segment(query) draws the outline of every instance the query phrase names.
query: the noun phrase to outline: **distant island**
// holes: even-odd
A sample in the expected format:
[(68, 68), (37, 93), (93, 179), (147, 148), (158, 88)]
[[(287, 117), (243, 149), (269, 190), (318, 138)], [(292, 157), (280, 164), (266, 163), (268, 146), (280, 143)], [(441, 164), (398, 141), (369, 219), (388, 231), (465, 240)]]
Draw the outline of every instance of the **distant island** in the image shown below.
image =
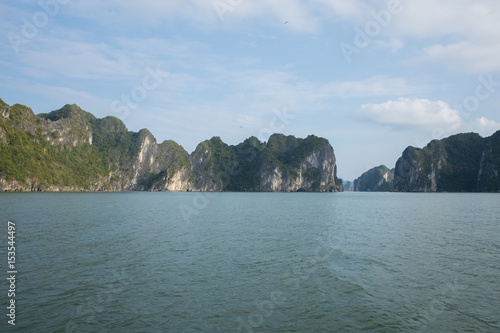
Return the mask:
[(410, 192), (500, 192), (500, 130), (489, 137), (483, 139), (479, 134), (471, 133), (457, 134), (441, 140), (433, 140), (425, 147), (421, 149), (413, 147), (407, 147), (397, 162), (395, 168), (390, 170), (384, 165), (376, 167), (368, 171), (354, 181), (354, 191), (387, 191)]
[(311, 135), (304, 139), (274, 133), (265, 144), (254, 136), (235, 146), (226, 145), (218, 136), (200, 143), (191, 155), (175, 141), (165, 141), (159, 144), (147, 128), (137, 132), (129, 131), (121, 120), (111, 116), (99, 119), (75, 105), (67, 105), (60, 109), (49, 113), (35, 115), (29, 107), (18, 104), (10, 106), (0, 99), (0, 191), (245, 191), (268, 192), (342, 192), (342, 181), (337, 178), (336, 160), (333, 148), (326, 139)]
[(353, 182), (353, 191), (385, 192), (393, 190), (394, 170), (389, 169), (384, 165), (382, 165), (371, 169), (364, 173), (358, 178)]

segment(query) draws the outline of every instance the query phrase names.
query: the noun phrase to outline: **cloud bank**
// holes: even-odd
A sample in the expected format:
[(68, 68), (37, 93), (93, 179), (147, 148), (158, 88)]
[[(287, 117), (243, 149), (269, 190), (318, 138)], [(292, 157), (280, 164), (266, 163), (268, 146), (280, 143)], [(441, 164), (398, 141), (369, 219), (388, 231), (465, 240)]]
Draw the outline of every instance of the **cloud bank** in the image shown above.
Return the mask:
[(362, 105), (357, 113), (358, 117), (367, 121), (383, 125), (387, 125), (396, 130), (407, 130), (428, 131), (445, 134), (474, 131), (484, 135), (488, 135), (492, 132), (500, 129), (500, 124), (485, 117), (481, 117), (468, 122), (461, 117), (460, 112), (454, 109), (448, 104), (442, 101), (433, 101), (426, 99), (413, 99), (403, 97), (378, 104), (366, 104)]

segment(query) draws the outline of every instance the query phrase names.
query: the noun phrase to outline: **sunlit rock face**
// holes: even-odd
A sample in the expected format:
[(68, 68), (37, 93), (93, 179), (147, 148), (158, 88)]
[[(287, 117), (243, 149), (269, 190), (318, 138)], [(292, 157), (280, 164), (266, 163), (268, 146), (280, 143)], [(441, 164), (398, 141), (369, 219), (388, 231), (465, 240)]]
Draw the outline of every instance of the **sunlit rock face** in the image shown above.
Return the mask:
[(0, 157), (0, 191), (121, 191), (125, 190), (144, 191), (212, 191), (333, 192), (342, 191), (342, 184), (336, 174), (336, 161), (333, 149), (328, 140), (311, 135), (304, 139), (274, 133), (267, 142), (261, 142), (253, 136), (236, 146), (227, 145), (218, 136), (200, 143), (192, 154), (188, 154), (183, 147), (171, 140), (158, 144), (153, 134), (146, 129), (135, 132), (129, 131), (120, 119), (113, 117), (98, 118), (74, 105), (67, 105), (60, 109), (46, 114), (35, 115), (30, 108), (20, 105), (9, 106), (0, 100), (0, 148), (3, 153)]

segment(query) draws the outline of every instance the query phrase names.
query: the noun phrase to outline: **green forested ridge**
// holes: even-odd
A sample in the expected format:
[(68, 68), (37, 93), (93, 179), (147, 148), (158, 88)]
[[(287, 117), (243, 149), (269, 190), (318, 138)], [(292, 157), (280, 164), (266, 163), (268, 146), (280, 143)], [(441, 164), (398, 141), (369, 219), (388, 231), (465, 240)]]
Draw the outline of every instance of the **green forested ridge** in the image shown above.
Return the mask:
[(204, 147), (208, 150), (212, 157), (209, 162), (211, 167), (213, 167), (216, 175), (227, 170), (232, 167), (232, 166), (236, 160), (236, 155), (233, 148), (228, 145), (222, 141), (220, 137), (216, 136), (207, 141), (203, 142)]
[(425, 147), (421, 149), (409, 147), (405, 150), (396, 164), (394, 179), (394, 189), (398, 191), (427, 191), (450, 192), (500, 192), (500, 130), (490, 137), (484, 138), (475, 133), (466, 133), (454, 135), (440, 140), (433, 140)]
[(441, 172), (438, 184), (438, 191), (462, 192), (461, 191), (471, 192), (475, 190), (480, 166), (480, 161), (487, 141), (478, 134), (474, 133), (465, 133), (467, 134), (454, 135), (442, 140), (443, 145), (447, 155), (447, 163), (445, 168)]
[[(256, 137), (252, 137), (235, 146), (229, 146), (216, 137), (204, 142), (203, 146), (212, 153), (213, 158), (210, 162), (215, 174), (222, 174), (228, 178), (225, 185), (224, 190), (233, 191), (261, 191), (260, 184), (263, 173), (278, 168), (285, 179), (297, 180), (302, 164), (307, 156), (318, 149), (327, 151), (322, 158), (327, 158), (328, 153), (334, 156), (332, 148), (327, 140), (312, 135), (304, 139), (278, 134), (273, 134), (266, 143), (260, 142)], [(320, 165), (316, 167), (309, 167), (304, 170), (302, 176), (312, 183), (311, 188), (319, 192), (321, 176), (324, 171)], [(330, 186), (341, 189), (341, 182), (334, 176), (335, 180)]]
[[(218, 136), (201, 143), (195, 152), (190, 156), (183, 147), (171, 140), (157, 144), (152, 134), (146, 129), (136, 132), (129, 131), (120, 119), (110, 116), (100, 119), (73, 104), (51, 112), (35, 115), (29, 107), (18, 104), (9, 106), (0, 99), (0, 189), (7, 190), (164, 190), (197, 190), (260, 191), (262, 173), (278, 168), (288, 182), (297, 178), (299, 171), (308, 183), (308, 190), (320, 190), (321, 177), (325, 178), (321, 190), (340, 190), (341, 185), (335, 175), (334, 182), (323, 176), (321, 167), (324, 161), (316, 162), (315, 166), (303, 167), (304, 159), (316, 149), (321, 158), (326, 158), (332, 170), (336, 170), (333, 150), (327, 140), (312, 136), (302, 139), (280, 134), (272, 135), (267, 143), (260, 141), (254, 136), (235, 146), (225, 144)], [(280, 190), (289, 191), (285, 185)], [(199, 161), (195, 167), (193, 160)]]
[[(101, 156), (97, 148), (87, 142), (74, 146), (62, 146), (51, 144), (53, 142), (47, 140), (47, 134), (55, 141), (59, 138), (60, 134), (42, 126), (45, 119), (55, 119), (56, 114), (35, 116), (32, 110), (22, 105), (16, 104), (10, 108), (10, 118), (0, 117), (0, 127), (5, 134), (4, 140), (0, 140), (0, 177), (9, 181), (14, 180), (22, 182), (29, 178), (36, 179), (42, 187), (51, 185), (60, 186), (74, 186), (86, 189), (95, 181), (107, 172)], [(56, 110), (61, 117), (67, 110)], [(83, 129), (74, 128), (76, 132), (83, 133)]]
[[(173, 181), (184, 190), (196, 190), (201, 183), (227, 191), (261, 191), (263, 177), (271, 177), (277, 169), (284, 182), (293, 183), (300, 179), (312, 191), (320, 191), (320, 184), (325, 182), (324, 162), (334, 168), (334, 180), (326, 180), (328, 189), (341, 190), (341, 182), (336, 176), (336, 165), (332, 147), (327, 140), (311, 135), (304, 139), (274, 133), (266, 143), (252, 137), (235, 146), (225, 144), (218, 136), (201, 143), (196, 154), (190, 156), (183, 147), (171, 140), (158, 144), (151, 133), (146, 128), (137, 133), (128, 130), (121, 120), (111, 116), (100, 119), (73, 104), (48, 113), (35, 115), (29, 107), (19, 104), (10, 106), (0, 99), (0, 188), (7, 190), (41, 190), (58, 188), (65, 190), (115, 190), (132, 189), (161, 190), (169, 187)], [(457, 134), (441, 140), (434, 140), (422, 149), (408, 147), (396, 164), (393, 185), (391, 175), (387, 182), (381, 180), (388, 169), (379, 167), (364, 175), (364, 186), (373, 190), (422, 191), (447, 191), (458, 192), (467, 191), (500, 192), (500, 130), (490, 137), (484, 138), (474, 133)], [(205, 161), (194, 168), (195, 158)]]

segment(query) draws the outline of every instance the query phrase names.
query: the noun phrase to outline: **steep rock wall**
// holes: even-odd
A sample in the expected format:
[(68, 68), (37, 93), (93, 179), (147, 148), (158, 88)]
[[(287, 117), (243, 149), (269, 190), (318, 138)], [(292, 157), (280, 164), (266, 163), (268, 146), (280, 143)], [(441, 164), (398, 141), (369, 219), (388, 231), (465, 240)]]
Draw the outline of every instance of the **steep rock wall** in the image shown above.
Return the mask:
[(441, 140), (434, 140), (422, 149), (408, 147), (396, 163), (394, 182), (394, 190), (406, 192), (440, 192), (444, 191), (451, 192), (500, 192), (500, 130), (490, 137), (484, 138), (474, 133), (457, 134)]
[(98, 118), (74, 105), (67, 105), (60, 109), (46, 114), (35, 115), (30, 108), (17, 104), (11, 107), (0, 100), (0, 191), (121, 191), (125, 190), (144, 191), (277, 191), (288, 192), (297, 191), (334, 192), (342, 190), (342, 184), (336, 175), (336, 161), (333, 149), (327, 140), (312, 135), (304, 139), (278, 134), (272, 135), (266, 144), (253, 137), (236, 146), (226, 145), (218, 136), (200, 143), (190, 156), (180, 145), (170, 140), (159, 144), (146, 128), (137, 133), (128, 131), (122, 121), (115, 117)]

